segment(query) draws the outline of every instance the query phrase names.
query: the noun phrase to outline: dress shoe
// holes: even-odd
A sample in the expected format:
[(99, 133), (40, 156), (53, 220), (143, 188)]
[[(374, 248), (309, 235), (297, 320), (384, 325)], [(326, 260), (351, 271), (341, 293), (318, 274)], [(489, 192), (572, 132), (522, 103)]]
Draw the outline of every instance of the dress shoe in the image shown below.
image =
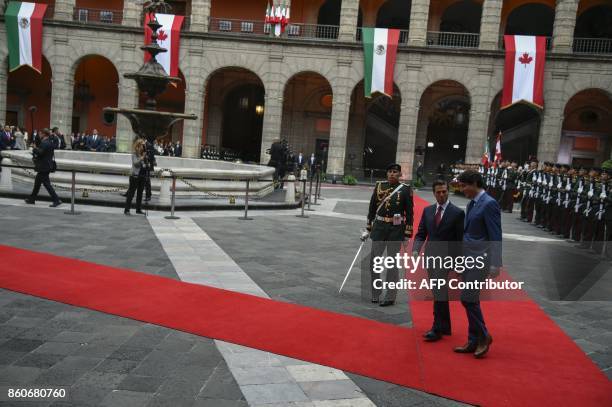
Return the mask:
[(430, 330), (423, 335), (425, 341), (428, 342), (434, 342), (439, 340), (442, 339), (442, 334), (436, 331), (432, 330)]
[(464, 345), (459, 347), (454, 347), (454, 352), (459, 353), (474, 353), (477, 347), (477, 344), (472, 342), (468, 342)]
[(56, 202), (55, 202), (48, 206), (51, 207), (57, 207), (61, 205), (63, 203), (60, 201)]
[(144, 201), (147, 202), (148, 202), (152, 199), (151, 198), (150, 196), (146, 197), (145, 197)]
[(134, 213), (141, 215), (145, 215), (145, 213), (143, 211), (139, 210), (138, 210)]
[(24, 200), (26, 204), (29, 204), (34, 205), (35, 203), (35, 201), (29, 198)]
[(126, 216), (131, 216), (131, 215), (130, 211), (126, 210), (124, 212), (125, 217)]
[(379, 306), (383, 307), (387, 306), (391, 306), (395, 304), (395, 301), (387, 300), (388, 301), (383, 301), (379, 303)]
[(481, 340), (476, 349), (474, 352), (474, 357), (477, 358), (481, 358), (485, 356), (488, 351), (490, 346), (492, 343), (492, 337), (491, 335), (487, 335), (483, 340)]

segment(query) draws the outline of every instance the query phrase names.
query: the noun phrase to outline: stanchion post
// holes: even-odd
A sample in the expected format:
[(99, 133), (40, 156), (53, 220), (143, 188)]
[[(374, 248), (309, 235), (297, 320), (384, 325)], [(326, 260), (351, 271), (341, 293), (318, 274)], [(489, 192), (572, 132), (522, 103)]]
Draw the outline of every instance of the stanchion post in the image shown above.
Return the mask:
[(71, 182), (71, 207), (70, 211), (66, 211), (65, 214), (70, 215), (78, 215), (81, 213), (75, 211), (75, 204), (76, 184), (76, 173), (74, 169), (70, 172), (72, 173)]
[(303, 189), (302, 187), (301, 202), (301, 213), (300, 215), (296, 215), (296, 217), (307, 218), (308, 218), (308, 216), (304, 214), (305, 207), (305, 203), (306, 183), (306, 179), (302, 179)]
[(173, 220), (180, 219), (180, 217), (175, 216), (175, 203), (176, 183), (176, 177), (173, 173), (172, 176), (172, 180), (171, 201), (171, 214), (170, 216), (166, 216), (165, 219), (169, 219)]
[(308, 203), (308, 208), (305, 210), (312, 211), (316, 211), (313, 209), (311, 209), (312, 194), (313, 184), (313, 178), (311, 175), (309, 184)]
[(370, 184), (374, 184), (373, 179), (373, 174), (374, 170), (372, 169), (370, 169)]
[(249, 178), (248, 180), (247, 178), (246, 183), (245, 203), (245, 210), (244, 215), (243, 217), (239, 217), (239, 219), (244, 220), (251, 220), (254, 218), (248, 217), (249, 192), (250, 182)]
[(322, 184), (321, 177), (320, 168), (318, 172), (318, 177), (319, 181), (318, 184), (318, 191), (316, 192), (317, 194), (318, 200), (323, 200), (323, 198), (321, 196), (321, 188)]

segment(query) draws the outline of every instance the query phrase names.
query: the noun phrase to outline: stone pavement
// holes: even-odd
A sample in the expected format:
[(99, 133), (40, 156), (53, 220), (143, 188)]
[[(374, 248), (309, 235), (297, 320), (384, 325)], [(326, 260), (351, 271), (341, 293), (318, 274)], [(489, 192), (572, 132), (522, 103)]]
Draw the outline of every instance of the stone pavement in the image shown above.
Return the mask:
[[(262, 352), (142, 323), (6, 291), (0, 291), (0, 384), (63, 384), (69, 386), (75, 405), (245, 405), (291, 397), (298, 399), (298, 387), (306, 399), (290, 405), (344, 405), (345, 391), (356, 391), (357, 399), (380, 406), (455, 405), (453, 401), (387, 383)], [(280, 300), (304, 304), (397, 324), (410, 324), (410, 318), (405, 306), (381, 308), (360, 302), (358, 276), (353, 274), (342, 296), (337, 296), (337, 290), (358, 245), (358, 229), (363, 226), (371, 189), (364, 187), (347, 188), (337, 187), (323, 189), (324, 199), (307, 220), (295, 217), (296, 211), (252, 211), (253, 221), (238, 221), (239, 213), (230, 211), (178, 213), (182, 220), (174, 222), (163, 219), (164, 213), (151, 212), (148, 221), (142, 217), (124, 218), (116, 209), (81, 207), (82, 215), (74, 217), (64, 215), (63, 211), (42, 206), (26, 207), (17, 201), (0, 198), (0, 243), (211, 285), (231, 287)], [(505, 260), (512, 277), (526, 281), (530, 294), (582, 349), (612, 378), (612, 301), (557, 301), (558, 292), (547, 291), (546, 276), (538, 269), (549, 267), (552, 258), (582, 253), (568, 244), (514, 219), (516, 215), (503, 215)], [(523, 255), (530, 246), (547, 249), (544, 256)], [(465, 207), (466, 200), (453, 196), (453, 202)], [(425, 189), (420, 194), (428, 200), (432, 193)], [(261, 367), (262, 374), (254, 375), (253, 367)], [(346, 383), (346, 388), (335, 387), (339, 382)]]

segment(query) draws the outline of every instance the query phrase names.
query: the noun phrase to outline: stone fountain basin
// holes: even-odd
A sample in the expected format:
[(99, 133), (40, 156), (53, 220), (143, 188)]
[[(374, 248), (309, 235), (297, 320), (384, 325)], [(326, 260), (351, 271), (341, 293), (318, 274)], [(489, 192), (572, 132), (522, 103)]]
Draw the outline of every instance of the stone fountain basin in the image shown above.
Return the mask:
[[(249, 179), (249, 195), (261, 197), (273, 192), (272, 179), (274, 169), (266, 166), (211, 160), (156, 156), (157, 166), (151, 180), (152, 190), (164, 200), (168, 198), (168, 189), (171, 184), (171, 173), (177, 177), (176, 188), (177, 195), (192, 196), (202, 196), (203, 194), (228, 196), (233, 195), (244, 195), (246, 188), (246, 180)], [(56, 150), (55, 155), (58, 171), (50, 175), (53, 183), (66, 187), (71, 185), (72, 176), (71, 171), (76, 170), (76, 187), (102, 192), (112, 189), (123, 190), (128, 188), (131, 169), (131, 154), (121, 153), (105, 153), (62, 150)], [(27, 167), (33, 167), (31, 151), (26, 150), (1, 151), (4, 158), (3, 164), (11, 164)], [(12, 168), (12, 178), (33, 183), (35, 174), (33, 170)]]

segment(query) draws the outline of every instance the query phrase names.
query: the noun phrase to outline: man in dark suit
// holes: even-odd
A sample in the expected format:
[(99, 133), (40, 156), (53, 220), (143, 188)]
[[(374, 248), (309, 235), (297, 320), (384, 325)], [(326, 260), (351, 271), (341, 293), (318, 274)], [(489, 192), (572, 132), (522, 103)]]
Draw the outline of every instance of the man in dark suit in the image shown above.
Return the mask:
[[(460, 255), (464, 224), (464, 212), (448, 200), (448, 183), (443, 180), (436, 180), (433, 184), (433, 192), (436, 199), (436, 203), (425, 208), (421, 217), (417, 233), (414, 240), (413, 251), (413, 257), (417, 256), (425, 243), (424, 256), (454, 257)], [(451, 324), (448, 297), (448, 288), (445, 284), (442, 288), (433, 288), (434, 299), (433, 310), (434, 320), (431, 330), (424, 334), (425, 341), (431, 342), (439, 340), (445, 335), (451, 335)], [(428, 277), (431, 282), (440, 279), (447, 279), (449, 269), (433, 267), (428, 269)]]
[(101, 143), (101, 139), (98, 133), (97, 129), (94, 129), (92, 135), (88, 138), (86, 142), (86, 146), (87, 150), (95, 152), (96, 151), (98, 151), (98, 147), (99, 149)]
[(49, 207), (58, 207), (62, 202), (52, 187), (49, 177), (50, 172), (55, 171), (54, 150), (54, 145), (50, 138), (50, 133), (49, 129), (43, 129), (40, 134), (40, 141), (39, 145), (35, 146), (32, 151), (35, 170), (37, 172), (32, 193), (30, 197), (24, 200), (29, 204), (34, 204), (40, 189), (41, 184), (43, 185), (51, 197), (53, 202)]
[[(463, 281), (467, 283), (484, 282), (487, 277), (497, 277), (500, 273), (502, 266), (502, 258), (501, 243), (502, 239), (501, 218), (501, 212), (498, 202), (484, 191), (484, 182), (482, 176), (477, 171), (467, 170), (460, 175), (458, 180), (465, 196), (471, 200), (467, 207), (464, 225), (462, 255), (466, 257), (475, 259), (480, 258), (484, 267), (466, 268), (462, 275)], [(492, 342), (492, 338), (486, 327), (479, 300), (479, 289), (462, 289), (461, 297), (462, 303), (466, 310), (469, 325), (468, 330), (468, 340), (465, 345), (455, 348), (454, 351), (460, 353), (473, 353), (476, 358), (481, 358), (485, 356)]]

